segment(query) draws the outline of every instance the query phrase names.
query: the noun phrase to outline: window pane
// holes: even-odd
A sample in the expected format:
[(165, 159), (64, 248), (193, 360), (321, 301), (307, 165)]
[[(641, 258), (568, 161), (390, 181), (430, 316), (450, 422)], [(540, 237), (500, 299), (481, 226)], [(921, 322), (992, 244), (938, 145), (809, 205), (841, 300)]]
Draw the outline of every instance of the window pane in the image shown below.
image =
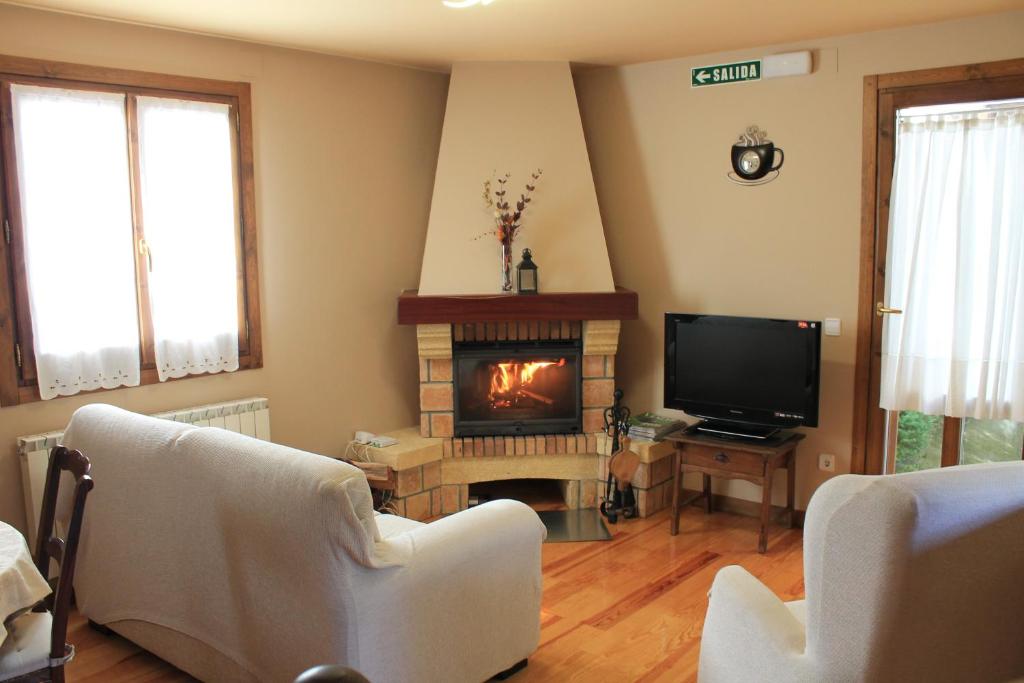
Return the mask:
[(81, 390), (139, 384), (139, 345), (124, 96), (113, 94), (13, 85), (12, 90), (14, 132), (23, 225), (28, 288), (40, 393), (43, 398), (74, 394)]
[(895, 472), (906, 472), (939, 467), (941, 463), (941, 456), (943, 421), (943, 416), (928, 415), (915, 411), (903, 411), (899, 414)]
[(1021, 460), (1024, 446), (1024, 424), (1007, 420), (980, 420), (972, 418), (965, 418), (961, 444), (961, 464), (972, 464), (986, 462), (1017, 461)]
[(236, 243), (238, 231), (230, 107), (222, 104), (140, 96), (138, 100), (142, 206), (145, 235), (152, 254), (150, 285), (157, 367), (160, 378), (238, 369), (238, 301)]

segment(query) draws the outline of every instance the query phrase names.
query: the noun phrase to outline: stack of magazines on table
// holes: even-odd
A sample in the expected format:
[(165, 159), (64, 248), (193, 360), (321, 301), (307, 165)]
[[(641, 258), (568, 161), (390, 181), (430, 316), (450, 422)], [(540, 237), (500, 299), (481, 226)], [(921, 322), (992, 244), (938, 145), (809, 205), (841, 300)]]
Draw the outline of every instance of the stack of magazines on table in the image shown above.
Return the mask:
[(686, 425), (684, 421), (676, 420), (650, 412), (646, 412), (641, 414), (629, 417), (629, 427), (628, 436), (632, 439), (642, 441), (654, 441), (661, 440), (666, 435)]

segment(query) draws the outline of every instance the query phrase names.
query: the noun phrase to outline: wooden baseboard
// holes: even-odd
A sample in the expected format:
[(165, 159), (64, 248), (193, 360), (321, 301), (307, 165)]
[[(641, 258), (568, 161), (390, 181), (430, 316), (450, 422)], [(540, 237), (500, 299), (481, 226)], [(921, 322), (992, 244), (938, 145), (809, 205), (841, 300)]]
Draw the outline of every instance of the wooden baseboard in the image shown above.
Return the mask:
[[(761, 513), (761, 503), (720, 494), (712, 494), (714, 510), (732, 513), (750, 517), (759, 518)], [(772, 505), (772, 521), (785, 521), (786, 511), (785, 507)], [(798, 527), (803, 528), (805, 511), (798, 509), (794, 511), (795, 523)], [(698, 490), (684, 488), (680, 495), (682, 500), (693, 494), (699, 494)], [(703, 507), (703, 498), (698, 498), (690, 502), (690, 506)]]

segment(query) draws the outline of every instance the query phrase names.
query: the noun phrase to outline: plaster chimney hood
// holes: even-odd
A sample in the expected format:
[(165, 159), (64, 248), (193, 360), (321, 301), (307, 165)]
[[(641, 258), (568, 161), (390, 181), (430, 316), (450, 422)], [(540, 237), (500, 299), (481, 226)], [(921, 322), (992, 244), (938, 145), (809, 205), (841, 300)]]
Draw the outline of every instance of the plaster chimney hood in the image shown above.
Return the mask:
[(544, 169), (513, 248), (515, 264), (523, 248), (530, 248), (539, 266), (540, 289), (542, 293), (615, 293), (599, 208), (569, 64), (565, 62), (473, 62), (453, 65), (419, 285), (418, 296), (488, 295), (501, 293), (499, 247), (496, 237), (485, 233), (493, 228), (492, 211), (485, 207), (482, 197), (484, 180), (510, 172), (509, 194), (513, 203), (536, 168)]

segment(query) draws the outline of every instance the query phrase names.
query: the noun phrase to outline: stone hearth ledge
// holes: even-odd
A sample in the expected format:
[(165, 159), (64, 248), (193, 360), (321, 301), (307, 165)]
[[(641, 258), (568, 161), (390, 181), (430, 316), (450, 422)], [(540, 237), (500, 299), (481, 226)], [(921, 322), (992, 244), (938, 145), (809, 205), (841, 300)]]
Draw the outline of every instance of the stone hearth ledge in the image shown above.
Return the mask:
[(443, 453), (442, 446), (443, 438), (429, 438), (421, 436), (419, 427), (409, 427), (385, 434), (397, 440), (397, 444), (385, 448), (367, 447), (368, 455), (373, 462), (385, 464), (397, 472), (403, 471), (429, 463), (440, 461)]
[[(610, 439), (604, 435), (597, 435), (597, 453), (554, 454), (460, 458), (444, 457), (444, 438), (422, 437), (418, 427), (409, 427), (385, 434), (398, 440), (398, 444), (385, 448), (368, 447), (367, 454), (372, 461), (387, 465), (396, 471), (396, 488), (392, 499), (398, 514), (423, 521), (462, 510), (468, 506), (468, 485), (479, 482), (528, 478), (559, 480), (567, 504), (571, 507), (594, 507), (599, 504), (608, 470)], [(630, 447), (642, 460), (634, 480), (640, 517), (647, 517), (669, 506), (671, 501), (671, 444), (666, 442), (637, 442)]]

